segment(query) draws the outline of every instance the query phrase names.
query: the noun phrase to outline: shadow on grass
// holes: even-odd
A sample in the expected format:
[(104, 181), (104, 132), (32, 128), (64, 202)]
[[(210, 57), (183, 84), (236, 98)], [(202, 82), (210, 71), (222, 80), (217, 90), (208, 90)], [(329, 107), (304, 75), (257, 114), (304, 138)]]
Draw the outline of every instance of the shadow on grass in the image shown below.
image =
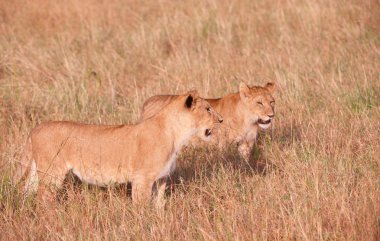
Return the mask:
[(249, 176), (258, 175), (265, 176), (275, 168), (273, 164), (266, 158), (262, 150), (261, 146), (264, 143), (259, 142), (253, 146), (250, 159), (246, 161), (239, 155), (236, 146), (230, 145), (221, 150), (215, 147), (195, 148), (185, 148), (184, 150), (178, 158), (176, 170), (171, 175), (168, 179), (168, 186), (167, 195), (170, 195), (171, 192), (175, 191), (176, 187), (183, 184), (190, 184), (196, 182), (204, 177), (210, 176), (211, 172), (217, 172), (222, 169), (233, 172), (236, 172), (240, 175), (245, 175)]

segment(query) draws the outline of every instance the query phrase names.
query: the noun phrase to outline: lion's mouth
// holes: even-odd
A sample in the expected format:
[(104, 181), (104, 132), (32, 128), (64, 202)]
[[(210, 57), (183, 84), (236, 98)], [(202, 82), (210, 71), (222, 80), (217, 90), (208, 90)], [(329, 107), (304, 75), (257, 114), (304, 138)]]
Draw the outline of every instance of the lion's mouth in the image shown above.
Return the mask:
[(205, 132), (205, 136), (207, 137), (211, 135), (212, 133), (211, 129), (206, 129)]
[(265, 125), (270, 123), (271, 121), (271, 119), (269, 119), (266, 121), (265, 121), (261, 119), (260, 120), (259, 118), (258, 123), (261, 124)]

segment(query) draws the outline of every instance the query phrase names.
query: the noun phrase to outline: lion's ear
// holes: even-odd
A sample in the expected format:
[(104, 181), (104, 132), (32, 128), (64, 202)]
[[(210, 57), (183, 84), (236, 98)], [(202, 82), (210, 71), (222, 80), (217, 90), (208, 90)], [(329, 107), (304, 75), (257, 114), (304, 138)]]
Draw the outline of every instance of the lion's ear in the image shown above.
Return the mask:
[(192, 97), (195, 99), (199, 97), (199, 94), (197, 90), (195, 89), (188, 91), (187, 94), (188, 95), (194, 96)]
[(241, 82), (239, 86), (239, 90), (240, 96), (241, 98), (245, 98), (249, 96), (250, 92), (250, 90), (248, 86), (249, 85), (247, 85), (243, 82)]
[(185, 105), (187, 108), (191, 108), (195, 103), (195, 99), (199, 97), (199, 95), (197, 91), (198, 90), (194, 90), (190, 91), (186, 94), (187, 96), (185, 103)]
[(265, 87), (270, 93), (272, 93), (276, 90), (276, 86), (275, 83), (269, 82), (268, 82)]

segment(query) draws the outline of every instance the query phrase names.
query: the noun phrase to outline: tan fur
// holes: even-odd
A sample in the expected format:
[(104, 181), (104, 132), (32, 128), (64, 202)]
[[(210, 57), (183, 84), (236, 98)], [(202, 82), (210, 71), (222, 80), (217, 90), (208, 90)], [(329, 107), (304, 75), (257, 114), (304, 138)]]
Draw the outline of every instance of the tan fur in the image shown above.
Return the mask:
[[(227, 143), (237, 143), (240, 154), (246, 159), (248, 159), (253, 145), (257, 137), (258, 129), (267, 129), (271, 124), (274, 114), (274, 99), (272, 95), (275, 90), (275, 83), (267, 83), (264, 87), (258, 86), (249, 87), (244, 83), (242, 82), (239, 87), (239, 92), (227, 95), (222, 98), (216, 99), (206, 99), (214, 109), (224, 117), (224, 123), (221, 127), (214, 135), (213, 141), (220, 145), (224, 145)], [(158, 95), (150, 98), (144, 103), (141, 120), (154, 116), (159, 106), (164, 106), (171, 102), (175, 96), (173, 95)], [(261, 121), (271, 121), (267, 124), (260, 124)]]
[[(47, 197), (53, 191), (52, 187), (61, 188), (62, 182), (69, 171), (73, 171), (82, 181), (103, 186), (115, 183), (124, 183), (128, 181), (132, 183), (132, 200), (145, 199), (150, 196), (153, 183), (159, 179), (167, 176), (174, 167), (176, 154), (189, 139), (195, 135), (207, 140), (211, 137), (205, 135), (206, 129), (212, 129), (222, 121), (221, 116), (212, 109), (207, 101), (199, 97), (195, 91), (185, 95), (181, 95), (171, 99), (170, 103), (161, 108), (156, 115), (135, 125), (104, 126), (100, 125), (89, 125), (70, 122), (49, 122), (43, 123), (33, 129), (27, 143), (25, 159), (21, 162), (21, 167), (15, 173), (14, 182), (18, 182), (23, 175), (27, 175), (25, 187), (26, 195), (39, 188), (38, 196)], [(163, 191), (166, 185), (164, 181), (158, 189)]]

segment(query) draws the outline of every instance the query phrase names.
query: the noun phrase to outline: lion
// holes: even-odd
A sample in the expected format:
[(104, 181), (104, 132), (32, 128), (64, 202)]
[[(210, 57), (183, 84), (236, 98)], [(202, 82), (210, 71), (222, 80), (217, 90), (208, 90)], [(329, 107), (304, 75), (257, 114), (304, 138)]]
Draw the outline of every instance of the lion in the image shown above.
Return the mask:
[[(252, 148), (258, 134), (258, 129), (267, 130), (271, 125), (275, 114), (274, 110), (275, 106), (275, 100), (273, 96), (276, 86), (274, 83), (268, 83), (264, 86), (254, 86), (250, 87), (242, 81), (239, 86), (239, 92), (230, 94), (218, 99), (206, 99), (214, 109), (224, 117), (225, 123), (214, 134), (213, 142), (217, 143), (220, 147), (226, 144), (236, 143), (240, 154), (246, 161), (249, 160)], [(177, 97), (174, 95), (157, 95), (148, 99), (143, 105), (141, 116), (141, 120), (149, 118), (155, 115), (162, 107), (171, 103)], [(192, 141), (191, 143), (200, 143)]]
[[(13, 176), (13, 182), (23, 189), (24, 197), (28, 196), (32, 193), (37, 193), (37, 198), (41, 197), (42, 201), (51, 200), (52, 194), (62, 188), (63, 182), (67, 173), (72, 172), (83, 182), (100, 186), (107, 186), (111, 184), (132, 182), (132, 202), (144, 202), (151, 194), (154, 182), (165, 179), (154, 186), (157, 190), (158, 201), (163, 198), (166, 185), (165, 178), (175, 169), (176, 155), (192, 136), (197, 136), (208, 142), (213, 134), (213, 129), (223, 121), (222, 116), (215, 111), (206, 100), (199, 97), (196, 90), (183, 95), (178, 95), (153, 116), (133, 125), (119, 125), (115, 126), (83, 124), (63, 121), (42, 123), (33, 129), (28, 138), (24, 156)], [(21, 180), (25, 180), (25, 185), (21, 185)]]

